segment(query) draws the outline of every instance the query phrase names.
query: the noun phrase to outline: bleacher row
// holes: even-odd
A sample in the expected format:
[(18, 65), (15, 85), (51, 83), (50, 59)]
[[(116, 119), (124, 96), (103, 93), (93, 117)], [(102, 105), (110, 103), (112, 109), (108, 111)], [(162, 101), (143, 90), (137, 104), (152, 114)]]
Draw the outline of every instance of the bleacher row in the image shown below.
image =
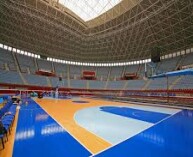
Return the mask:
[[(56, 77), (49, 77), (32, 74), (19, 73), (14, 71), (10, 71), (0, 70), (0, 83), (14, 84), (18, 84), (23, 85), (23, 84), (30, 85), (38, 86), (53, 87), (60, 86), (66, 88), (87, 89), (105, 89), (114, 90), (112, 89), (119, 90), (133, 90), (150, 89), (154, 90), (155, 89), (168, 89), (166, 88), (175, 89), (193, 89), (193, 75), (175, 76), (169, 77), (168, 80), (165, 78), (159, 78), (146, 80), (140, 79), (142, 80), (130, 80), (110, 81), (88, 80), (82, 80), (66, 79), (62, 79), (62, 81), (61, 81)], [(167, 88), (167, 84), (169, 85)]]
[[(58, 76), (64, 77), (65, 78), (76, 79), (80, 79), (83, 71), (95, 71), (97, 80), (116, 80), (121, 78), (124, 74), (125, 73), (135, 73), (142, 78), (144, 76), (145, 66), (144, 64), (134, 65), (121, 66), (115, 67), (93, 67), (87, 66), (69, 65), (47, 61), (48, 60), (38, 59), (19, 54), (0, 48), (0, 69), (3, 70), (18, 71), (22, 73), (33, 74), (39, 69), (43, 69), (49, 71), (53, 71)], [(149, 63), (149, 65), (155, 67), (156, 70), (155, 73), (161, 73), (169, 71), (173, 71), (177, 69), (179, 67), (186, 66), (192, 64), (193, 64), (193, 54), (192, 52), (185, 55), (179, 56), (173, 58), (167, 59), (162, 60), (161, 62), (156, 64), (152, 63)]]
[(11, 100), (7, 99), (6, 101), (7, 101), (4, 106), (0, 109), (0, 137), (3, 149), (4, 149), (5, 145), (3, 144), (8, 141), (8, 137), (11, 132), (11, 128), (12, 128), (15, 117), (16, 111), (16, 105), (13, 104)]
[[(165, 88), (176, 89), (193, 88), (192, 76), (185, 76), (177, 77), (179, 76), (170, 77), (168, 81), (164, 78), (159, 78), (152, 80), (144, 80), (143, 78), (145, 66), (144, 64), (136, 65), (132, 65), (116, 67), (95, 67), (83, 66), (69, 65), (47, 61), (46, 60), (38, 59), (15, 53), (0, 48), (0, 83), (33, 85), (38, 86), (45, 86), (52, 87), (61, 86), (66, 88), (91, 89), (110, 89), (129, 90), (152, 89), (167, 89)], [(185, 55), (163, 60), (159, 64), (150, 63), (149, 62), (150, 66), (154, 66), (157, 73), (159, 73), (176, 70), (180, 66), (185, 66), (193, 64), (193, 53), (189, 53)], [(57, 76), (64, 78), (60, 83), (58, 77), (47, 77), (43, 76), (35, 75), (35, 73), (38, 69), (51, 70), (55, 72)], [(81, 75), (83, 70), (95, 71), (97, 80), (81, 80)], [(129, 81), (122, 80), (118, 80), (115, 78), (121, 78), (125, 72), (132, 73), (138, 73), (139, 76), (141, 76), (139, 80), (127, 80)], [(169, 85), (167, 88), (167, 84)]]

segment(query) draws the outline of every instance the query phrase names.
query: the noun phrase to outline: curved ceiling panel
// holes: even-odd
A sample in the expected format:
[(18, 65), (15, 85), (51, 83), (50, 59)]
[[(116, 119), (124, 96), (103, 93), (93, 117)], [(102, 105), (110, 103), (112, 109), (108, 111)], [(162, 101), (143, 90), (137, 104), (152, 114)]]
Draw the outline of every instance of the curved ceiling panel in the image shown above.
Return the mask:
[[(193, 8), (193, 0), (132, 0), (132, 3), (128, 3), (127, 5), (125, 0), (122, 1), (112, 9), (109, 12), (113, 13), (110, 20), (98, 20), (99, 17), (96, 18), (96, 24), (94, 19), (89, 22), (85, 22), (73, 12), (59, 4), (57, 0), (0, 0), (0, 43), (4, 44), (30, 52), (54, 58), (58, 58), (66, 60), (86, 62), (118, 62), (144, 59), (149, 58), (152, 50), (156, 47), (162, 47), (162, 55), (193, 47), (193, 16), (192, 12)], [(125, 6), (133, 6), (126, 9), (123, 9), (123, 2)], [(100, 17), (107, 16), (107, 13), (103, 13)], [(117, 12), (119, 7), (120, 12)]]

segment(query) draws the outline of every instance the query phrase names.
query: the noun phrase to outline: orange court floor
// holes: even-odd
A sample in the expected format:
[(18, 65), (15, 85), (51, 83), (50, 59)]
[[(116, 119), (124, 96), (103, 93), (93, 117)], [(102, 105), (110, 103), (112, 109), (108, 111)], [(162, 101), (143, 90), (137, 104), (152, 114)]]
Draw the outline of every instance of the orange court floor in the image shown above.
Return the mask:
[(129, 105), (125, 103), (120, 103), (108, 101), (100, 100), (95, 99), (81, 98), (82, 101), (88, 101), (88, 103), (82, 104), (76, 104), (70, 99), (65, 100), (59, 99), (47, 100), (49, 99), (37, 99), (36, 102), (54, 119), (62, 126), (76, 139), (90, 151), (94, 154), (98, 153), (98, 152), (103, 150), (106, 149), (112, 145), (103, 139), (90, 132), (76, 123), (74, 119), (74, 115), (77, 111), (85, 108), (97, 106), (101, 106), (103, 104), (112, 106), (115, 105)]

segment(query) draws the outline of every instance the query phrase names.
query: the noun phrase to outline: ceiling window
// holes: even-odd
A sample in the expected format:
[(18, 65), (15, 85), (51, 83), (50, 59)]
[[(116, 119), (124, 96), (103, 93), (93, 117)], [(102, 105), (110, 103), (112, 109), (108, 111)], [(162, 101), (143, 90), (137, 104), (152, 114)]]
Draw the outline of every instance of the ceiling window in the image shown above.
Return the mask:
[(59, 0), (59, 3), (63, 5), (72, 11), (78, 16), (85, 21), (88, 21), (95, 18), (109, 10), (122, 1), (123, 0)]

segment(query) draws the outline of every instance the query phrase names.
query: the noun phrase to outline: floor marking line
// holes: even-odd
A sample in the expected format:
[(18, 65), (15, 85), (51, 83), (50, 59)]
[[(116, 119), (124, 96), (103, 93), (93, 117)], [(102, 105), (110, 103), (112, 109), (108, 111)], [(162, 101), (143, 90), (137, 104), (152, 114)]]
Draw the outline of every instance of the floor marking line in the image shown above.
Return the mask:
[[(156, 104), (145, 102), (141, 102), (127, 101), (116, 100), (112, 100), (113, 102), (128, 103), (140, 105), (143, 105), (157, 107), (162, 107), (176, 109), (188, 109), (193, 110), (193, 108), (187, 106), (186, 108), (186, 106), (182, 107), (184, 106), (172, 106), (165, 104), (165, 105), (154, 103)], [(157, 105), (159, 106), (154, 106)]]
[(103, 140), (108, 143), (111, 145), (113, 144), (111, 143), (110, 143), (107, 141), (105, 140), (107, 139), (104, 139), (101, 137), (90, 131), (83, 127), (78, 123), (77, 122), (74, 117), (75, 117), (76, 113), (75, 113), (73, 117), (74, 120), (76, 124), (77, 125), (81, 127), (95, 136), (101, 139), (102, 140)]
[(15, 124), (16, 125), (14, 131), (14, 135), (15, 135), (12, 149), (12, 157), (13, 155), (14, 145), (16, 136), (17, 128), (19, 117), (20, 109), (15, 108), (17, 109), (15, 110), (18, 110), (17, 113), (18, 111), (17, 120)]
[[(77, 123), (75, 119), (75, 122), (75, 123), (85, 129), (89, 132), (98, 137), (107, 142), (112, 146), (109, 147), (105, 149), (107, 149), (114, 145), (115, 144), (111, 143), (102, 137), (101, 137), (93, 132), (89, 130), (88, 130), (82, 126), (78, 123)], [(113, 114), (113, 116), (118, 117), (125, 119), (131, 119), (137, 121), (141, 121), (143, 120), (133, 119), (135, 118), (126, 117), (119, 115)], [(151, 124), (153, 125), (148, 127), (148, 128), (153, 126), (154, 123), (148, 122), (146, 121), (142, 121), (150, 124)], [(103, 107), (105, 106), (97, 106), (98, 108)], [(105, 114), (110, 114), (112, 113), (105, 112)], [(89, 108), (93, 108), (93, 106), (91, 107), (85, 108), (87, 109)], [(126, 140), (124, 140), (120, 142), (117, 143), (120, 143), (124, 141)], [(111, 105), (117, 107), (116, 104), (115, 105)], [(85, 109), (78, 110), (80, 111), (86, 109), (84, 108)], [(125, 107), (124, 104), (123, 107)], [(76, 119), (74, 117), (72, 118)], [(130, 139), (132, 137), (131, 135)], [(122, 107), (121, 105), (120, 107)], [(133, 136), (135, 136), (134, 134)]]
[(62, 125), (54, 118), (50, 115), (46, 109), (42, 108), (40, 104), (39, 104), (34, 100), (45, 112), (59, 124), (59, 126), (63, 128), (68, 134), (69, 132), (70, 137), (71, 136), (81, 145), (91, 154), (92, 154), (94, 153), (90, 152), (90, 150), (83, 144), (73, 135)]
[[(155, 103), (157, 104), (142, 102), (127, 101), (115, 100), (99, 99), (100, 98), (96, 99), (100, 101), (101, 100), (108, 102), (112, 102), (115, 103), (116, 106), (117, 104), (120, 105), (126, 106), (131, 105), (148, 106), (146, 107), (151, 106), (156, 108), (157, 107), (161, 107), (166, 108), (179, 110), (180, 108), (180, 110), (183, 109), (188, 109), (193, 110), (193, 108), (187, 107), (183, 106), (185, 107), (175, 106), (163, 105), (159, 104)], [(94, 98), (88, 98), (86, 99), (95, 100), (95, 98)], [(127, 104), (129, 105), (124, 105)]]
[[(171, 115), (167, 117), (156, 123), (150, 127), (149, 127), (146, 129), (141, 132), (147, 131), (146, 130), (151, 128), (166, 120), (170, 118), (176, 114), (180, 112), (181, 112), (183, 111), (178, 111), (178, 112)], [(112, 148), (117, 145), (133, 137), (138, 135), (139, 134), (135, 135), (127, 139), (112, 146), (97, 153), (90, 156), (90, 157), (94, 157), (94, 156), (99, 154), (107, 150)], [(140, 131), (139, 135), (141, 133)]]

